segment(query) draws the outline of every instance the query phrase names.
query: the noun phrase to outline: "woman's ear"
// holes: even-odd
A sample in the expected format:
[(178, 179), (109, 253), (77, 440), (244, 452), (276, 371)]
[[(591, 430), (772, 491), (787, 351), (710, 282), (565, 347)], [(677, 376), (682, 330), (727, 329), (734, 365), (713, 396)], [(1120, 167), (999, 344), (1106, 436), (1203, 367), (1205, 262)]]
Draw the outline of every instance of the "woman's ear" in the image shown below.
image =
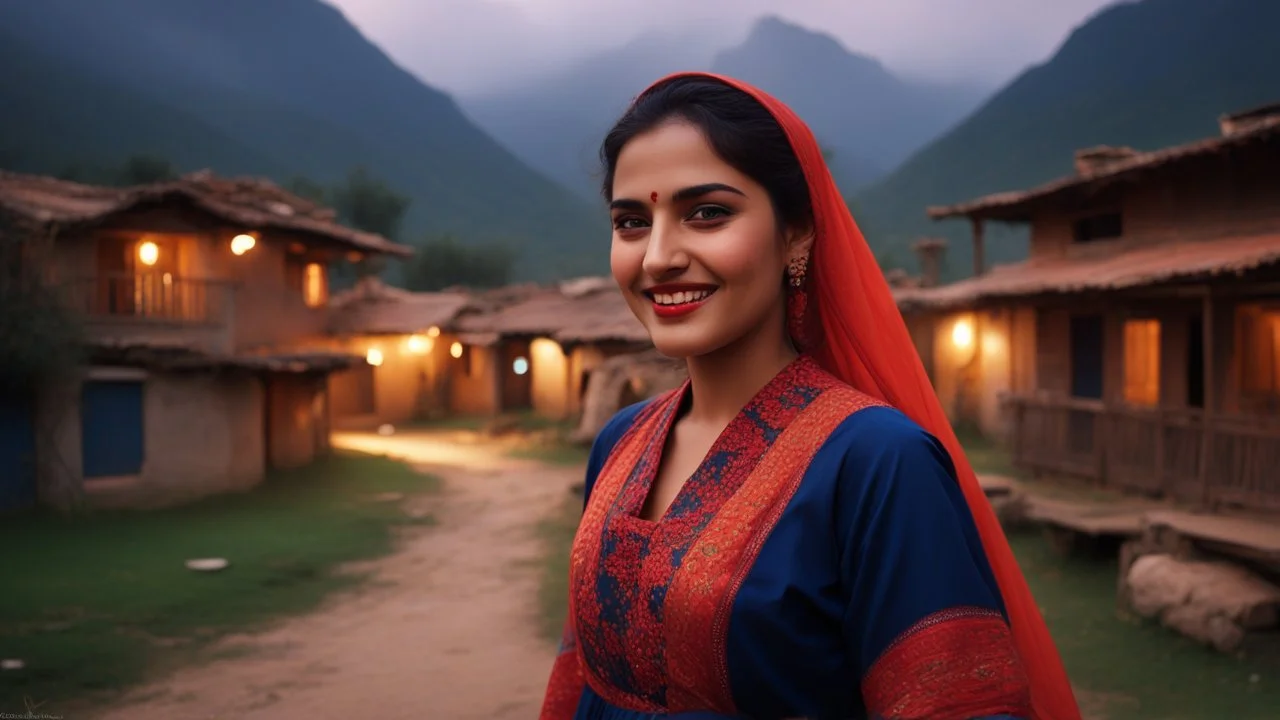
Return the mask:
[(809, 228), (788, 231), (786, 238), (787, 250), (787, 257), (789, 262), (803, 258), (807, 259), (812, 250), (815, 238), (813, 230)]

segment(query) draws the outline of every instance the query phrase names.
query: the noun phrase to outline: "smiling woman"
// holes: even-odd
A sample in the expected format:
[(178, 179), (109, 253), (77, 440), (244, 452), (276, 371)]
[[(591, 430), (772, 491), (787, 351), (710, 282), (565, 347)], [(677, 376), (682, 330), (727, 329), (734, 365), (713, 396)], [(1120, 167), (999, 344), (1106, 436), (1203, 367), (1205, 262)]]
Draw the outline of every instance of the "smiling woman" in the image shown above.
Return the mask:
[(621, 411), (597, 437), (587, 466), (585, 511), (570, 555), (570, 616), (541, 712), (543, 720), (637, 720), (644, 718), (1030, 718), (1073, 720), (1080, 717), (1061, 663), (992, 511), (934, 395), (886, 283), (822, 160), (814, 135), (787, 108), (760, 91), (722, 77), (687, 73), (661, 81), (642, 94), (604, 140), (605, 192), (613, 219), (611, 266), (615, 280), (660, 352), (686, 361), (689, 379), (679, 390)]

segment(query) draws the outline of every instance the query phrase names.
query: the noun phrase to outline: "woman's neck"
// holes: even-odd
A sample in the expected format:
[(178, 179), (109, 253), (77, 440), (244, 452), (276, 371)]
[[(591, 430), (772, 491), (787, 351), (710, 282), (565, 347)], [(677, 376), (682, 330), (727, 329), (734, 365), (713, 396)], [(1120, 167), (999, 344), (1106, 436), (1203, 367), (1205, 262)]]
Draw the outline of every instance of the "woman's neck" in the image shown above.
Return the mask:
[(776, 333), (767, 325), (756, 332), (712, 353), (686, 359), (691, 387), (691, 404), (686, 418), (700, 425), (704, 423), (716, 426), (727, 425), (753, 398), (764, 387), (799, 355), (788, 343), (777, 340), (782, 336), (780, 327)]

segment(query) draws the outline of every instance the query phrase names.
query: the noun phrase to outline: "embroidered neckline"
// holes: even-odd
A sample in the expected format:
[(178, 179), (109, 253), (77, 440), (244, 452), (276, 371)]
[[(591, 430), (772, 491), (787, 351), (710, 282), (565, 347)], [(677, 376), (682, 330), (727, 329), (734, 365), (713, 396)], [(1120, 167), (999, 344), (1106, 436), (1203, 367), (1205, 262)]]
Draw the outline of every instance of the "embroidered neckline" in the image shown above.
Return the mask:
[(644, 518), (642, 514), (654, 487), (661, 465), (662, 456), (681, 408), (688, 402), (692, 383), (687, 378), (678, 389), (662, 399), (661, 416), (657, 431), (650, 439), (644, 453), (643, 472), (634, 473), (623, 490), (618, 509), (619, 513), (636, 522), (655, 526), (671, 522), (686, 514), (699, 504), (694, 496), (700, 494), (697, 484), (717, 480), (723, 482), (731, 478), (715, 477), (721, 470), (728, 469), (728, 459), (739, 451), (729, 446), (738, 444), (743, 434), (762, 435), (766, 445), (771, 444), (782, 429), (765, 420), (767, 412), (777, 413), (779, 403), (793, 415), (803, 409), (817, 394), (807, 383), (796, 382), (814, 372), (826, 374), (809, 356), (801, 355), (789, 363), (764, 385), (718, 435), (691, 475), (685, 481), (669, 505), (657, 519)]

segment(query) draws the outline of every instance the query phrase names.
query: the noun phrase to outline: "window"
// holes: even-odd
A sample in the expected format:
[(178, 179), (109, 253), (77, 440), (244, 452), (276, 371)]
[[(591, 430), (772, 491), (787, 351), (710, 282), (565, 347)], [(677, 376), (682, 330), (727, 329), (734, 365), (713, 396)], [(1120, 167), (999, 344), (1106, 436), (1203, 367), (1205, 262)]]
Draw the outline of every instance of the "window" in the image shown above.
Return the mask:
[(1070, 317), (1069, 328), (1071, 382), (1071, 393), (1072, 397), (1099, 400), (1103, 398), (1104, 372), (1104, 324), (1102, 315), (1083, 315)]
[(306, 262), (300, 258), (287, 257), (285, 267), (285, 276), (286, 284), (291, 291), (299, 294), (307, 307), (321, 307), (327, 304), (328, 284), (326, 265), (318, 262)]
[(1280, 309), (1257, 306), (1246, 306), (1239, 309), (1241, 373), (1241, 389), (1244, 394), (1256, 396), (1280, 396)]
[(304, 272), (303, 294), (305, 304), (309, 307), (320, 307), (325, 305), (327, 301), (327, 278), (324, 265), (315, 262), (306, 264)]
[(1158, 320), (1150, 319), (1127, 320), (1124, 325), (1124, 402), (1133, 405), (1151, 407), (1159, 404), (1160, 394), (1160, 346), (1161, 328)]
[(1074, 239), (1076, 243), (1085, 243), (1102, 240), (1118, 238), (1123, 234), (1123, 226), (1121, 214), (1119, 212), (1093, 215), (1076, 220), (1074, 224)]

